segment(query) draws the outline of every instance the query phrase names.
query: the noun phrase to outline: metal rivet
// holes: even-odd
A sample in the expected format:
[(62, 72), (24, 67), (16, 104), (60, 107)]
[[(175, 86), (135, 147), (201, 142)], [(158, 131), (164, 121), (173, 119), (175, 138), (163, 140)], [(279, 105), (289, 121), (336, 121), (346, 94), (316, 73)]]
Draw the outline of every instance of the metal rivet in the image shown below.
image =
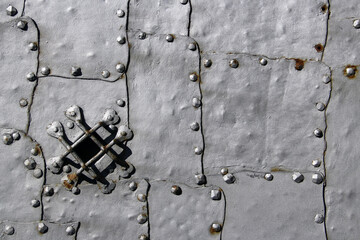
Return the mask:
[(65, 231), (66, 231), (67, 235), (74, 235), (76, 231), (74, 227), (72, 226), (68, 226)]
[(348, 67), (345, 69), (346, 75), (347, 77), (351, 77), (355, 75), (355, 69), (352, 67)]
[(202, 153), (202, 148), (198, 147), (195, 147), (194, 151), (196, 155), (201, 155)]
[(44, 195), (47, 196), (52, 196), (54, 193), (54, 189), (48, 186), (47, 185), (44, 189)]
[(20, 139), (20, 135), (19, 132), (16, 132), (12, 133), (12, 138), (15, 140), (19, 140)]
[(6, 9), (6, 11), (7, 15), (11, 16), (15, 16), (18, 12), (16, 8), (11, 5), (9, 5)]
[(21, 20), (17, 23), (17, 27), (22, 30), (27, 30), (28, 26), (28, 23), (26, 21), (22, 20)]
[(148, 240), (148, 236), (144, 234), (143, 234), (139, 236), (139, 240)]
[(35, 81), (36, 79), (36, 75), (32, 72), (28, 73), (26, 76), (27, 80), (31, 81)]
[(265, 66), (266, 64), (267, 66), (268, 61), (266, 59), (262, 58), (259, 60), (259, 61), (261, 65)]
[(116, 71), (120, 73), (124, 73), (126, 69), (125, 65), (121, 63), (120, 63), (116, 65)]
[(201, 185), (206, 184), (206, 178), (204, 174), (195, 174), (195, 180), (197, 185)]
[(322, 174), (318, 173), (314, 173), (312, 176), (312, 182), (316, 184), (321, 184), (323, 182), (323, 178)]
[(313, 133), (316, 137), (320, 138), (323, 137), (323, 133), (321, 129), (317, 128), (316, 128)]
[(191, 130), (196, 131), (197, 131), (201, 128), (200, 127), (199, 123), (195, 122), (191, 123), (190, 126)]
[(38, 48), (37, 43), (35, 42), (30, 42), (32, 43), (28, 43), (30, 44), (28, 45), (30, 50), (32, 51), (36, 51)]
[(142, 40), (146, 38), (146, 33), (145, 32), (141, 32), (138, 34), (138, 38)]
[(125, 107), (126, 104), (124, 100), (122, 99), (118, 99), (116, 102), (117, 105), (121, 107)]
[(320, 224), (324, 222), (324, 218), (322, 214), (316, 214), (314, 219), (315, 223), (316, 223)]
[(332, 79), (328, 76), (324, 76), (322, 81), (326, 84), (328, 84), (331, 80)]
[(116, 13), (119, 18), (123, 18), (125, 15), (125, 11), (120, 9), (119, 10), (118, 9)]
[(71, 68), (71, 74), (74, 76), (81, 76), (82, 75), (82, 71), (80, 67), (74, 66)]
[(192, 73), (194, 74), (190, 74), (189, 79), (194, 82), (197, 81), (198, 78), (196, 74)]
[(69, 116), (74, 117), (76, 116), (76, 112), (74, 111), (68, 110), (67, 112)]
[(228, 172), (228, 168), (222, 168), (220, 171), (221, 175), (226, 175)]
[(211, 67), (212, 63), (213, 62), (209, 59), (205, 59), (203, 63), (204, 63), (204, 66), (208, 68)]
[(321, 161), (319, 160), (313, 160), (312, 162), (312, 166), (316, 167), (320, 167), (321, 163)]
[(188, 45), (188, 49), (192, 51), (195, 51), (196, 49), (197, 48), (195, 43), (191, 43)]
[(13, 139), (11, 135), (9, 134), (4, 134), (2, 138), (4, 144), (9, 145), (13, 143)]
[(74, 127), (74, 123), (70, 121), (69, 120), (66, 124), (66, 125), (69, 129), (73, 129)]
[(360, 27), (360, 20), (358, 19), (353, 21), (353, 26), (355, 29), (359, 29)]
[(35, 199), (31, 200), (31, 206), (35, 208), (39, 207), (40, 205), (40, 201)]
[(27, 100), (22, 98), (23, 99), (20, 99), (19, 103), (20, 107), (26, 107), (28, 105), (28, 101)]
[(292, 176), (293, 181), (297, 182), (295, 183), (299, 183), (303, 182), (304, 178), (304, 176), (299, 172), (294, 172)]
[(201, 100), (198, 98), (194, 97), (192, 100), (192, 106), (198, 108), (201, 106)]
[(173, 35), (169, 34), (166, 36), (166, 41), (171, 42), (175, 41), (174, 40), (174, 39)]
[(31, 170), (35, 169), (36, 165), (36, 163), (34, 159), (33, 158), (29, 158), (24, 161), (24, 165), (27, 169)]
[(117, 128), (115, 125), (111, 124), (110, 123), (109, 128), (113, 131), (115, 131)]
[(177, 185), (173, 185), (171, 188), (171, 193), (173, 193), (175, 195), (181, 195), (182, 191), (182, 189), (178, 186)]
[(40, 233), (46, 233), (48, 231), (48, 227), (43, 223), (39, 223), (37, 228)]
[(129, 190), (134, 191), (137, 189), (137, 184), (134, 182), (130, 182), (128, 186), (129, 188)]
[(235, 182), (235, 177), (230, 173), (228, 173), (224, 175), (223, 178), (223, 179), (226, 183), (230, 184)]
[(188, 3), (188, 0), (180, 0), (180, 3), (184, 5)]
[(231, 59), (233, 60), (230, 60), (229, 65), (231, 68), (237, 68), (239, 66), (239, 62), (235, 59)]
[(316, 106), (317, 110), (321, 111), (325, 110), (325, 106), (326, 108), (325, 104), (324, 104), (320, 102), (316, 104)]
[(107, 78), (110, 77), (110, 72), (107, 70), (105, 70), (101, 72), (101, 74), (103, 78)]
[(63, 166), (63, 171), (66, 173), (70, 173), (71, 171), (71, 167), (67, 165)]
[(73, 187), (71, 190), (72, 193), (76, 195), (80, 194), (80, 189), (77, 187)]
[(145, 194), (139, 194), (138, 193), (137, 198), (140, 202), (146, 202), (147, 197), (146, 196)]
[(33, 156), (37, 156), (38, 154), (38, 149), (36, 148), (32, 148), (30, 151)]
[(264, 176), (264, 178), (268, 181), (272, 181), (273, 179), (273, 175), (270, 173), (266, 173)]
[(117, 39), (116, 39), (119, 44), (125, 44), (126, 42), (126, 37), (122, 36), (118, 36)]
[(48, 67), (42, 67), (40, 71), (42, 75), (46, 75), (45, 76), (50, 74), (50, 68)]
[(4, 233), (8, 235), (13, 235), (15, 231), (14, 227), (10, 226), (11, 225), (6, 225), (4, 228)]
[(211, 194), (210, 192), (211, 198), (213, 200), (220, 200), (221, 198), (221, 191), (217, 189), (215, 190), (211, 190)]
[(33, 172), (33, 176), (36, 178), (41, 178), (43, 174), (42, 170), (37, 168), (37, 170), (36, 168)]
[(220, 232), (222, 228), (220, 224), (216, 223), (213, 223), (211, 226), (211, 232)]
[(139, 216), (138, 214), (137, 221), (139, 224), (144, 224), (147, 220), (147, 215), (145, 214), (140, 214)]

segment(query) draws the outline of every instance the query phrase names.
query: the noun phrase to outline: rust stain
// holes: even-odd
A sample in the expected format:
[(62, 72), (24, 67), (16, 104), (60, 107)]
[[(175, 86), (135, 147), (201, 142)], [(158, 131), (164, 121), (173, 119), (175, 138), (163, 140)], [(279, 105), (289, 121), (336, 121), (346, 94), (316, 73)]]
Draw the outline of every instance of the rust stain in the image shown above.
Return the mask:
[[(213, 235), (220, 234), (221, 231), (217, 232), (218, 231), (214, 231), (216, 230), (211, 227), (213, 226), (210, 226), (209, 232), (211, 232), (209, 233)], [(222, 225), (221, 226), (222, 228)]]
[[(352, 65), (349, 65), (345, 66), (345, 67), (343, 71), (344, 76), (345, 76), (350, 79), (351, 79), (355, 78), (358, 72), (357, 67), (358, 66)], [(356, 72), (352, 75), (348, 76), (346, 70), (347, 68), (351, 68), (355, 70), (353, 71)]]
[(286, 170), (280, 167), (272, 167), (271, 170), (271, 172), (281, 172), (286, 171)]
[(75, 182), (77, 181), (78, 177), (76, 174), (77, 173), (71, 173), (73, 174), (68, 174), (67, 176), (68, 180), (64, 180), (63, 183), (63, 184), (66, 188), (71, 190), (73, 187)]
[(325, 4), (321, 6), (321, 11), (324, 13), (326, 13), (328, 8), (329, 7)]
[(324, 48), (322, 44), (318, 43), (320, 44), (317, 44), (313, 47), (315, 48), (317, 52), (323, 52)]
[(295, 69), (299, 71), (301, 71), (304, 67), (305, 61), (300, 59), (294, 59), (295, 61)]

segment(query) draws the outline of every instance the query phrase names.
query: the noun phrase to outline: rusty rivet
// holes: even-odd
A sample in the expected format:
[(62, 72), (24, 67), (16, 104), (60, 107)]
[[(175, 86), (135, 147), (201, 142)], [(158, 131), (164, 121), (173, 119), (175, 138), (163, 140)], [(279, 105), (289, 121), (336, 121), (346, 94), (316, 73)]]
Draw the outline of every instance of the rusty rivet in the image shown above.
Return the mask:
[(321, 11), (324, 13), (326, 13), (326, 12), (328, 8), (326, 4), (323, 4), (321, 7)]
[(221, 224), (217, 223), (213, 223), (210, 228), (210, 233), (216, 233), (220, 232), (222, 228)]
[(237, 68), (239, 66), (239, 62), (235, 59), (231, 59), (233, 60), (230, 60), (229, 65), (231, 68)]
[(349, 78), (354, 78), (357, 72), (357, 67), (352, 65), (348, 65), (344, 70), (344, 75)]
[(30, 150), (30, 151), (33, 156), (37, 156), (39, 153), (38, 149), (36, 148), (38, 147), (35, 147)]
[(295, 68), (296, 70), (301, 71), (304, 67), (304, 62), (305, 64), (304, 60), (298, 59), (294, 59), (295, 61)]
[(171, 188), (171, 193), (173, 193), (175, 195), (181, 195), (182, 194), (182, 190), (179, 186), (175, 185), (174, 184)]
[(320, 44), (316, 44), (314, 47), (317, 52), (323, 52), (324, 48), (322, 44), (318, 43)]
[(3, 134), (2, 141), (3, 139), (3, 143), (6, 145), (9, 145), (13, 143), (13, 137), (9, 134)]

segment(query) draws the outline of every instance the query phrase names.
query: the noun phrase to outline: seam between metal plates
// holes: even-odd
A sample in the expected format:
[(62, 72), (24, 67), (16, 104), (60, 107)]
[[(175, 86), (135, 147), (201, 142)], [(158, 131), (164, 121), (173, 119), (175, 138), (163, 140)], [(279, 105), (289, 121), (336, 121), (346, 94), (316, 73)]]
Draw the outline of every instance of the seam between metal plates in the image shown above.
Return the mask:
[(329, 22), (331, 13), (330, 9), (331, 7), (330, 0), (327, 1), (328, 5), (327, 17), (326, 26), (326, 31), (324, 45), (321, 57), (321, 62), (323, 61), (324, 53), (325, 53), (325, 49), (327, 44), (328, 38), (329, 26)]

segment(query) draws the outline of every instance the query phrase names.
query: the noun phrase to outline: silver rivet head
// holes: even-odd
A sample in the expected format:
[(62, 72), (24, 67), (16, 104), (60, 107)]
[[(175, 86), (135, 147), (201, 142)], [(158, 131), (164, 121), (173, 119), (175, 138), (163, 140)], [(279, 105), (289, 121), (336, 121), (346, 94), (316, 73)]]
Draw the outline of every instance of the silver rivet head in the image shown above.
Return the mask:
[(356, 20), (354, 20), (353, 23), (353, 27), (356, 29), (360, 29), (360, 20), (358, 19)]
[(119, 10), (118, 9), (116, 13), (119, 18), (123, 18), (125, 15), (125, 11), (120, 9)]
[(322, 214), (316, 214), (314, 218), (315, 223), (316, 223), (320, 224), (324, 222), (324, 218)]
[(166, 41), (171, 42), (175, 41), (174, 40), (174, 39), (173, 35), (169, 34), (166, 36)]
[(36, 148), (32, 148), (30, 151), (30, 152), (33, 156), (37, 156), (38, 154), (39, 153), (37, 148), (35, 147)]
[(67, 235), (74, 235), (76, 230), (75, 229), (73, 226), (68, 226), (65, 231), (66, 231)]
[(229, 65), (231, 68), (237, 68), (239, 66), (239, 62), (235, 59), (231, 59), (233, 60), (230, 60)]
[(222, 168), (220, 171), (221, 175), (226, 175), (228, 172), (228, 168)]
[(110, 72), (107, 70), (105, 70), (101, 72), (101, 74), (103, 78), (107, 78), (110, 77)]
[(196, 131), (197, 131), (201, 128), (200, 127), (199, 123), (195, 122), (191, 123), (190, 126), (191, 130)]
[(323, 182), (323, 178), (322, 174), (318, 173), (314, 173), (312, 176), (312, 182), (316, 184), (321, 184)]
[(148, 240), (148, 236), (144, 234), (143, 234), (139, 236), (139, 240)]
[(147, 197), (146, 196), (145, 194), (139, 194), (138, 193), (137, 198), (140, 202), (146, 202)]
[(71, 167), (67, 165), (63, 166), (63, 171), (66, 173), (70, 173), (71, 171)]
[(198, 147), (195, 147), (194, 151), (196, 155), (201, 155), (202, 153), (202, 148)]
[(195, 43), (191, 43), (188, 45), (188, 49), (192, 51), (195, 51), (196, 49), (197, 48)]
[(227, 183), (230, 184), (235, 182), (235, 177), (232, 175), (234, 174), (228, 173), (223, 176), (223, 180)]
[(77, 187), (73, 187), (71, 190), (72, 193), (76, 195), (80, 194), (80, 189)]
[(197, 185), (201, 185), (206, 184), (206, 178), (204, 174), (195, 174), (195, 180)]
[(129, 190), (134, 191), (137, 189), (137, 184), (134, 182), (130, 182), (128, 186), (129, 188)]
[(268, 61), (266, 59), (262, 58), (259, 60), (259, 63), (263, 66), (267, 65)]
[(20, 20), (19, 22), (18, 20), (17, 27), (22, 30), (27, 30), (28, 27), (28, 23), (26, 21), (22, 20)]
[(126, 42), (126, 37), (122, 36), (118, 36), (120, 37), (116, 37), (118, 38), (116, 39), (119, 44), (125, 44)]
[(328, 76), (324, 76), (322, 81), (326, 84), (328, 84), (331, 80), (332, 79)]
[(25, 99), (20, 99), (19, 103), (20, 107), (26, 107), (28, 105), (28, 101)]
[(211, 190), (211, 194), (210, 192), (211, 198), (213, 200), (220, 200), (221, 198), (221, 191), (217, 189), (215, 190)]
[(9, 134), (4, 134), (2, 138), (4, 144), (9, 145), (13, 143), (13, 139), (11, 135)]
[(192, 100), (192, 106), (198, 108), (201, 106), (201, 100), (198, 98), (194, 97)]
[(145, 32), (141, 32), (138, 34), (138, 38), (142, 40), (146, 38), (146, 33)]
[(194, 73), (192, 74), (190, 74), (189, 77), (190, 81), (194, 81), (193, 82), (197, 81), (198, 78), (196, 74)]
[(347, 67), (345, 70), (346, 76), (349, 77), (353, 77), (354, 76), (356, 71), (355, 70), (353, 67)]
[(11, 225), (6, 225), (4, 228), (4, 233), (8, 235), (13, 235), (15, 231), (14, 227), (10, 226)]
[(21, 136), (20, 136), (19, 132), (13, 132), (15, 133), (11, 133), (13, 134), (11, 135), (14, 140), (19, 140)]
[(43, 174), (42, 170), (37, 168), (37, 170), (36, 168), (33, 172), (33, 176), (36, 178), (41, 178)]
[(81, 76), (82, 75), (82, 71), (80, 67), (73, 66), (71, 69), (71, 74), (74, 76)]
[(320, 138), (323, 137), (323, 133), (321, 129), (317, 128), (316, 128), (313, 133), (316, 137)]
[(6, 11), (7, 15), (11, 16), (15, 16), (18, 12), (16, 8), (11, 5), (9, 5), (6, 9)]
[(273, 175), (270, 173), (266, 173), (264, 176), (264, 178), (268, 181), (272, 181), (273, 179)]
[(46, 233), (48, 231), (48, 227), (43, 223), (39, 223), (37, 228), (40, 233)]
[(31, 51), (35, 51), (39, 48), (38, 47), (36, 42), (31, 42), (31, 44), (30, 42), (28, 46)]
[(312, 162), (312, 166), (316, 167), (320, 167), (321, 163), (321, 161), (316, 159), (317, 160), (313, 160)]
[(184, 5), (188, 3), (188, 0), (180, 0), (180, 3)]
[(26, 75), (27, 80), (31, 81), (35, 81), (36, 80), (36, 76), (35, 73), (31, 72)]
[(44, 195), (47, 196), (52, 196), (54, 193), (54, 189), (48, 186), (47, 185), (44, 189)]
[(31, 200), (31, 206), (35, 208), (39, 207), (40, 205), (40, 201), (35, 199)]
[(74, 127), (74, 123), (69, 121), (66, 123), (66, 125), (69, 129), (73, 129)]
[(213, 62), (209, 59), (205, 59), (203, 63), (204, 63), (204, 66), (208, 68), (211, 67), (212, 63)]
[(143, 224), (146, 223), (147, 219), (147, 215), (145, 214), (140, 214), (139, 216), (138, 214), (137, 221), (139, 224)]
[(214, 232), (220, 232), (222, 228), (220, 224), (217, 223), (213, 223), (211, 226), (211, 230), (209, 231)]
[(121, 107), (125, 107), (126, 104), (124, 100), (122, 99), (118, 99), (116, 102), (117, 105)]
[(316, 106), (317, 110), (322, 111), (324, 111), (326, 106), (324, 106), (326, 105), (320, 102), (316, 104)]
[(116, 71), (120, 73), (124, 73), (126, 69), (125, 65), (121, 63), (120, 63), (116, 65)]
[(171, 193), (173, 193), (175, 195), (181, 195), (182, 191), (182, 189), (178, 186), (177, 185), (173, 185), (171, 188)]
[(35, 169), (36, 165), (36, 163), (34, 159), (33, 158), (29, 158), (24, 161), (24, 165), (27, 169), (31, 170)]
[(299, 183), (303, 182), (304, 178), (304, 176), (299, 172), (294, 172), (292, 176), (293, 181), (297, 182), (295, 183)]
[(50, 74), (50, 68), (48, 67), (42, 67), (40, 71), (42, 75), (46, 75), (45, 76)]

